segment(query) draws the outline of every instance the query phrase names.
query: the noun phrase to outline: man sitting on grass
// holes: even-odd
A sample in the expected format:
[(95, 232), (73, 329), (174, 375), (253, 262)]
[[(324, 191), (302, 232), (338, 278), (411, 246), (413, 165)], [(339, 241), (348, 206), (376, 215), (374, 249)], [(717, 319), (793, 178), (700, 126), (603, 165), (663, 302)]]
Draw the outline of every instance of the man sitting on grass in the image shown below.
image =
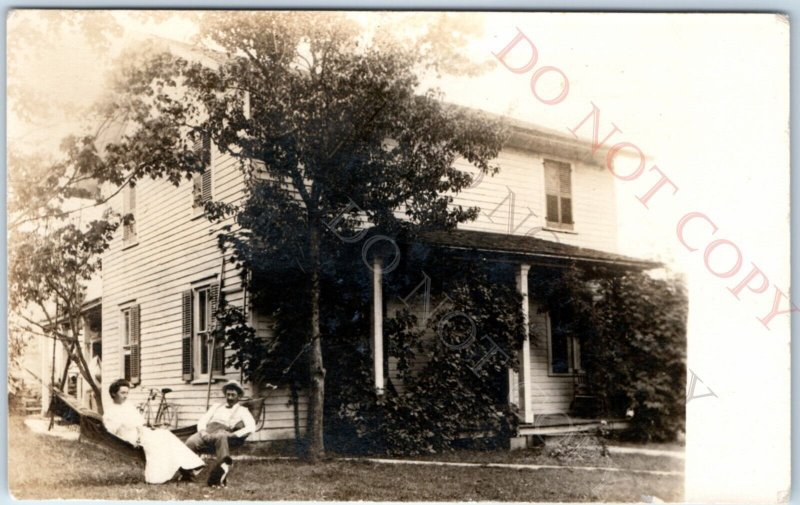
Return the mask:
[(229, 455), (229, 448), (241, 445), (247, 436), (255, 431), (255, 421), (247, 407), (238, 403), (244, 392), (240, 384), (236, 380), (231, 380), (224, 385), (222, 389), (227, 402), (213, 405), (199, 420), (197, 424), (197, 432), (186, 441), (186, 445), (195, 452), (213, 448), (215, 455), (215, 467)]

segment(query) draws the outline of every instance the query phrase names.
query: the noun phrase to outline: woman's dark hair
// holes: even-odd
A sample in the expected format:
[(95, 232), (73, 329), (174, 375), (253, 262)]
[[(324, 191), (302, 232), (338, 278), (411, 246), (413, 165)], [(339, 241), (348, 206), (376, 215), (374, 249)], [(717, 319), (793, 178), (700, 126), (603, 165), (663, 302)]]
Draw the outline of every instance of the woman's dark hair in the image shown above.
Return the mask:
[(123, 379), (118, 379), (112, 383), (109, 387), (109, 393), (112, 397), (112, 398), (116, 396), (121, 387), (126, 387), (130, 388), (131, 386), (127, 380)]

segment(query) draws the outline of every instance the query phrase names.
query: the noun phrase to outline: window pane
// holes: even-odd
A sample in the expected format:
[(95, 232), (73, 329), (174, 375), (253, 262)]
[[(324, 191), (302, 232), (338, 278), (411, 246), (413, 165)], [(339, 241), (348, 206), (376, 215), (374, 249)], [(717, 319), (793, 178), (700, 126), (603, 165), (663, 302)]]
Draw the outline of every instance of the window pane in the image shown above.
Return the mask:
[(558, 197), (554, 195), (547, 195), (546, 199), (547, 207), (547, 215), (546, 217), (547, 221), (555, 222), (559, 222), (558, 209)]
[(193, 189), (192, 193), (193, 197), (193, 206), (198, 207), (203, 204), (202, 183), (202, 174), (195, 174), (193, 177)]
[(131, 377), (130, 370), (131, 363), (130, 358), (130, 354), (126, 353), (124, 356), (124, 378), (129, 381)]
[(123, 345), (128, 346), (130, 343), (130, 333), (131, 335), (130, 326), (130, 312), (130, 310), (123, 311), (123, 317), (124, 321), (123, 328)]
[(570, 337), (560, 323), (557, 316), (551, 315), (551, 373), (570, 373), (570, 356), (569, 343)]
[(206, 331), (207, 327), (207, 290), (202, 290), (198, 292), (198, 332), (202, 332)]
[(571, 199), (563, 197), (561, 199), (561, 222), (565, 224), (573, 224), (571, 204)]
[(557, 166), (553, 166), (551, 161), (546, 161), (544, 166), (545, 170), (545, 191), (547, 195), (554, 194), (559, 194), (559, 171)]
[(201, 374), (205, 374), (208, 373), (209, 353), (209, 340), (207, 334), (202, 334), (200, 337), (200, 362)]
[(552, 342), (552, 359), (551, 364), (553, 373), (569, 373), (568, 350), (568, 339), (563, 335), (553, 335)]

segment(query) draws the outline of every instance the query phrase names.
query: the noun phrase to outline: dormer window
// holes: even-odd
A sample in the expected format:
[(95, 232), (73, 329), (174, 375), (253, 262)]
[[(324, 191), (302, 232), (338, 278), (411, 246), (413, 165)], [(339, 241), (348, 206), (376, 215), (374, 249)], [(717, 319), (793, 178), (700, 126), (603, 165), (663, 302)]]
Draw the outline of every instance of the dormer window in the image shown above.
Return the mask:
[(571, 167), (568, 163), (549, 160), (544, 160), (546, 204), (546, 219), (548, 227), (571, 230), (573, 229)]

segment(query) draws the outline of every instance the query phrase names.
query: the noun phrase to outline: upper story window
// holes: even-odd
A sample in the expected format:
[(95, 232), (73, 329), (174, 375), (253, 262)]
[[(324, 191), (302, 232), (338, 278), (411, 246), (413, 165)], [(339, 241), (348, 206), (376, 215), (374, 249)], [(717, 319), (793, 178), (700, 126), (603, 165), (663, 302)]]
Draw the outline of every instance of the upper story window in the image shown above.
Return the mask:
[(549, 160), (544, 160), (546, 205), (546, 218), (548, 227), (558, 228), (572, 230), (573, 228), (571, 167), (566, 163)]
[(123, 225), (123, 246), (132, 245), (138, 242), (138, 233), (136, 220), (137, 216), (136, 207), (136, 188), (129, 184), (124, 187), (122, 192), (123, 200), (123, 217), (128, 216), (128, 223)]
[(195, 138), (193, 146), (193, 151), (201, 160), (204, 168), (203, 172), (193, 175), (193, 189), (192, 196), (194, 209), (202, 209), (204, 203), (209, 202), (212, 198), (212, 179), (211, 156), (211, 144), (210, 137), (207, 133), (203, 132)]

